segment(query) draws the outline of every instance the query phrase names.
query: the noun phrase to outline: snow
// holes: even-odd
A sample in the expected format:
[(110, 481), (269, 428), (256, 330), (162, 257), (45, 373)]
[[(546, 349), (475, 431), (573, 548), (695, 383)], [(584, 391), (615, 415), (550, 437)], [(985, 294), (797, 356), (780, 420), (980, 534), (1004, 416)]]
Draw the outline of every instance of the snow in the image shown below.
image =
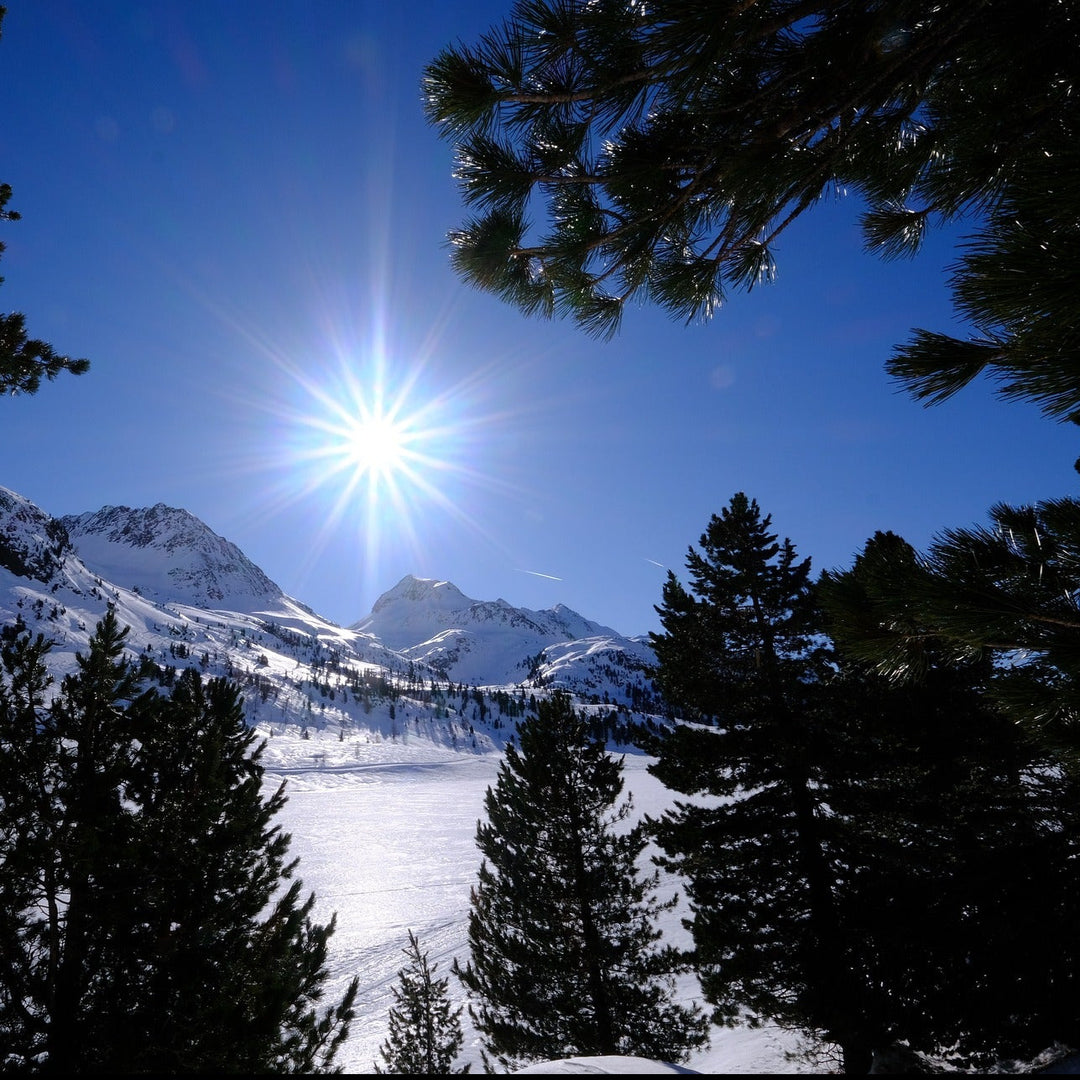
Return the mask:
[(628, 1074), (632, 1075), (673, 1073), (693, 1074), (699, 1071), (668, 1063), (636, 1057), (593, 1056), (595, 1057), (571, 1057), (518, 1069), (515, 1074), (592, 1074), (605, 1075)]
[[(467, 1003), (465, 992), (449, 972), (454, 959), (468, 961), (467, 926), (469, 895), (480, 860), (473, 839), (487, 788), (495, 782), (500, 754), (457, 754), (425, 741), (358, 743), (352, 749), (327, 732), (310, 740), (276, 735), (267, 742), (267, 790), (286, 779), (288, 801), (278, 820), (292, 836), (291, 854), (300, 858), (298, 873), (307, 892), (316, 893), (316, 916), (325, 922), (336, 911), (337, 928), (330, 942), (328, 1001), (340, 996), (354, 974), (360, 978), (356, 1020), (338, 1061), (346, 1073), (373, 1073), (386, 1032), (386, 1021), (410, 928), (437, 967), (436, 977), (450, 975), (450, 993), (459, 1004)], [(643, 1062), (635, 1058), (572, 1058), (529, 1068), (527, 1072), (627, 1074), (646, 1072), (789, 1073), (810, 1071), (806, 1064), (787, 1056), (799, 1050), (796, 1037), (770, 1028), (755, 1030), (713, 1028), (711, 1048), (694, 1054), (682, 1067)], [(646, 770), (648, 759), (639, 754), (626, 754), (624, 774), (637, 814), (661, 812), (670, 795)], [(467, 1043), (459, 1063), (472, 1062), (472, 1072), (483, 1072), (479, 1040), (463, 1012)], [(685, 940), (678, 913), (668, 913), (664, 929), (669, 941)], [(701, 1000), (696, 980), (687, 975), (680, 984), (680, 1000)]]

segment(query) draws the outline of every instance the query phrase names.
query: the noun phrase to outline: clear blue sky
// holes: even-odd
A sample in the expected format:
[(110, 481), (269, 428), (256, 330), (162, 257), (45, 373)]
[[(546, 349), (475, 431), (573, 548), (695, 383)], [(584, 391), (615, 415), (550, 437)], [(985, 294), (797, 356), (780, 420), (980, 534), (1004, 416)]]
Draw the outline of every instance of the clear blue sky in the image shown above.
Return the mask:
[[(853, 200), (825, 202), (782, 238), (777, 283), (733, 298), (709, 325), (687, 327), (647, 308), (628, 310), (619, 337), (601, 344), (564, 323), (530, 320), (458, 281), (450, 270), (444, 236), (464, 215), (451, 173), (451, 150), (422, 119), (421, 68), (448, 42), (471, 42), (510, 11), (508, 2), (325, 0), (257, 2), (9, 0), (0, 47), (0, 177), (24, 219), (2, 226), (0, 310), (24, 310), (31, 333), (93, 363), (90, 373), (46, 384), (36, 397), (0, 400), (0, 481), (54, 515), (160, 502), (187, 509), (242, 549), (288, 592), (341, 624), (355, 621), (405, 573), (449, 579), (470, 596), (541, 609), (560, 602), (630, 635), (653, 629), (666, 567), (682, 572), (687, 548), (736, 490), (754, 497), (817, 569), (846, 566), (875, 529), (893, 529), (921, 548), (942, 528), (981, 523), (994, 501), (1027, 502), (1076, 492), (1076, 431), (1042, 419), (1033, 406), (998, 402), (985, 384), (929, 410), (904, 397), (883, 371), (886, 358), (911, 327), (952, 328), (945, 274), (954, 238), (936, 237), (916, 262), (884, 263), (862, 252)], [(334, 457), (345, 415), (380, 411), (376, 387), (407, 427), (409, 465), (375, 484)]]

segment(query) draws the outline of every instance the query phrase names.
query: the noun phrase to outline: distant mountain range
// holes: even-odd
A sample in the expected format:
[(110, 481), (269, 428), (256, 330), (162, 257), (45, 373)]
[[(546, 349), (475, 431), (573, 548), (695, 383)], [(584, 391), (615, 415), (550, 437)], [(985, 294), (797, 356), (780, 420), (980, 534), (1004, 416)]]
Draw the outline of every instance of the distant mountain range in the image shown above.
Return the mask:
[(504, 714), (516, 715), (528, 695), (565, 688), (610, 731), (663, 711), (647, 672), (655, 657), (645, 640), (627, 638), (561, 605), (540, 612), (514, 607), (504, 599), (477, 602), (448, 582), (407, 576), (381, 596), (369, 614), (347, 627), (338, 626), (286, 594), (238, 548), (188, 512), (161, 504), (140, 509), (109, 505), (97, 511), (55, 519), (16, 492), (0, 487), (0, 626), (8, 636), (17, 627), (43, 633), (55, 643), (49, 658), (56, 676), (67, 673), (110, 603), (129, 632), (130, 653), (149, 657), (163, 669), (195, 664), (208, 674), (225, 674), (246, 684), (249, 717), (253, 723), (337, 726), (343, 732), (393, 736), (400, 724), (396, 705), (407, 699), (407, 714), (435, 741), (460, 746), (467, 735), (477, 749), (498, 745), (513, 728)]

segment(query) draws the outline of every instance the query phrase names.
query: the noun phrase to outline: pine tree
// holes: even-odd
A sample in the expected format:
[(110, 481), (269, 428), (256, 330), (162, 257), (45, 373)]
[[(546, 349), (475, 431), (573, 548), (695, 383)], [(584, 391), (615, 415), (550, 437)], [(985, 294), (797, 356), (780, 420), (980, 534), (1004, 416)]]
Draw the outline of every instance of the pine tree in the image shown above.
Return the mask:
[(657, 743), (658, 760), (650, 769), (665, 785), (684, 795), (720, 796), (719, 800), (680, 802), (651, 827), (665, 855), (663, 864), (686, 876), (693, 915), (691, 927), (704, 992), (719, 1023), (734, 1024), (747, 1014), (752, 1024), (768, 1019), (840, 1045), (846, 1071), (864, 1071), (883, 1032), (873, 1030), (859, 1006), (853, 961), (842, 935), (836, 891), (838, 873), (835, 826), (825, 811), (829, 793), (827, 768), (838, 765), (839, 743), (828, 725), (827, 698), (831, 659), (821, 642), (821, 618), (810, 584), (810, 559), (798, 562), (792, 541), (779, 542), (755, 502), (739, 492), (719, 515), (713, 515), (696, 549), (688, 552), (689, 591), (669, 572), (658, 611), (665, 633), (650, 635), (658, 661), (657, 680), (665, 698), (695, 723), (675, 725)]
[(469, 1064), (455, 1070), (453, 1064), (463, 1044), (463, 1035), (460, 1022), (462, 1007), (451, 1008), (448, 978), (435, 979), (436, 964), (429, 964), (427, 953), (421, 953), (417, 939), (410, 928), (409, 947), (404, 951), (409, 963), (398, 971), (399, 985), (393, 988), (394, 1005), (389, 1012), (389, 1033), (379, 1051), (385, 1068), (376, 1063), (376, 1073), (424, 1075), (450, 1075), (470, 1072)]
[(238, 689), (222, 679), (204, 683), (193, 669), (180, 674), (169, 697), (141, 688), (137, 668), (123, 656), (126, 634), (110, 608), (54, 699), (46, 703), (45, 646), (24, 636), (5, 647), (0, 714), (1, 758), (12, 765), (0, 770), (0, 860), (5, 868), (0, 915), (0, 1031), (11, 1068), (48, 1071), (186, 1071), (303, 1072), (329, 1068), (352, 1019), (355, 979), (338, 1004), (319, 1010), (327, 978), (326, 949), (335, 924), (312, 923), (313, 896), (302, 902), (294, 862), (286, 862), (289, 838), (271, 823), (285, 801), (283, 789), (263, 799), (261, 749), (244, 721)]
[(1076, 748), (1080, 724), (1080, 616), (1076, 607), (1080, 590), (1080, 500), (1068, 496), (1021, 507), (1000, 503), (991, 508), (989, 525), (942, 530), (925, 553), (917, 556), (907, 545), (877, 543), (868, 549), (861, 588), (851, 589), (849, 575), (826, 575), (825, 599), (831, 615), (832, 632), (846, 649), (892, 680), (918, 677), (928, 647), (948, 658), (963, 662), (988, 651), (997, 659), (986, 690), (1009, 716), (1059, 747)]
[(630, 811), (629, 799), (620, 804), (622, 760), (610, 757), (600, 744), (587, 741), (584, 720), (576, 714), (568, 696), (558, 692), (517, 725), (519, 748), (509, 745), (495, 784), (485, 795), (486, 820), (477, 824), (477, 845), (484, 857), (472, 895), (469, 919), (470, 963), (453, 969), (475, 1000), (469, 1012), (490, 1053), (503, 1066), (573, 1055), (633, 1055), (677, 1061), (705, 1041), (705, 1023), (696, 1007), (686, 1008), (673, 1002), (674, 974), (681, 966), (673, 948), (659, 946), (658, 916), (677, 902), (657, 900), (658, 875), (642, 876), (637, 864), (646, 840), (640, 825), (618, 830)]
[[(0, 393), (15, 393), (34, 394), (39, 390), (42, 377), (52, 380), (62, 371), (80, 375), (89, 369), (89, 362), (84, 359), (75, 359), (58, 354), (48, 343), (28, 336), (25, 325), (25, 317), (21, 312), (0, 314)], [(12, 195), (11, 185), (0, 182), (0, 222), (20, 220), (19, 212), (5, 209)], [(0, 5), (0, 27), (6, 12), (6, 7)], [(0, 255), (6, 246), (0, 241)]]
[[(47, 695), (52, 680), (44, 664), (50, 645), (40, 634), (33, 638), (20, 627), (4, 627), (0, 635), (0, 867), (0, 1044), (3, 1048), (2, 1068), (30, 1069), (46, 1050), (48, 1030), (45, 1008), (50, 978), (49, 929), (56, 917), (53, 907), (55, 865), (43, 853), (50, 850), (61, 830), (60, 810), (49, 791), (55, 776), (55, 762), (46, 741), (37, 734), (46, 711)], [(49, 922), (35, 915), (44, 904), (49, 913)]]
[(786, 228), (825, 196), (847, 191), (865, 201), (862, 223), (866, 246), (889, 259), (914, 254), (931, 228), (946, 222), (972, 223), (951, 282), (955, 305), (974, 331), (967, 340), (921, 329), (894, 355), (890, 370), (920, 399), (940, 401), (985, 371), (1000, 380), (1003, 395), (1033, 400), (1058, 419), (1080, 415), (1080, 383), (1074, 361), (1080, 320), (1080, 188), (1071, 181), (1080, 166), (1080, 28), (1069, 4), (1054, 0), (760, 0), (751, 4), (693, 0), (648, 5), (619, 0), (516, 0), (509, 18), (471, 45), (446, 47), (424, 70), (427, 119), (455, 144), (455, 171), (466, 205), (479, 212), (450, 233), (453, 265), (462, 278), (531, 314), (566, 315), (601, 337), (615, 333), (628, 300), (645, 299), (681, 319), (710, 318), (733, 290), (751, 288), (776, 276), (775, 244)]
[(771, 1020), (838, 1048), (845, 1072), (867, 1072), (875, 1055), (899, 1043), (935, 1055), (951, 1054), (958, 1067), (987, 1067), (997, 1055), (1017, 1057), (1075, 1037), (1078, 1013), (1072, 988), (1080, 962), (1079, 906), (1070, 877), (1080, 841), (1076, 780), (1043, 744), (1010, 720), (986, 693), (996, 669), (990, 653), (971, 652), (963, 659), (922, 639), (919, 678), (898, 683), (845, 647), (868, 629), (863, 619), (834, 647), (826, 635), (835, 625), (818, 606), (825, 587), (861, 615), (880, 583), (880, 568), (901, 562), (909, 549), (894, 537), (876, 537), (850, 571), (814, 586), (789, 541), (778, 543), (756, 504), (740, 493), (710, 525), (688, 557), (689, 590), (670, 574), (659, 613), (666, 633), (654, 636), (658, 684), (688, 718), (657, 739), (655, 775), (694, 802), (681, 802), (653, 826), (668, 867), (686, 874), (694, 916), (692, 930), (703, 988), (719, 1022)]
[[(1036, 731), (1015, 721), (988, 690), (998, 669), (991, 649), (969, 649), (963, 658), (928, 635), (910, 646), (918, 652), (918, 670), (902, 681), (880, 673), (862, 651), (838, 647), (848, 713), (859, 718), (853, 753), (846, 758), (850, 783), (836, 787), (830, 811), (848, 820), (849, 875), (845, 885), (846, 921), (865, 939), (865, 966), (873, 984), (886, 991), (884, 1006), (896, 1037), (931, 1054), (949, 1054), (957, 1065), (986, 1068), (997, 1058), (1028, 1058), (1056, 1041), (1073, 1044), (1080, 1018), (1074, 987), (1080, 965), (1080, 908), (1071, 871), (1080, 843), (1076, 774)], [(870, 597), (903, 567), (915, 565), (915, 551), (896, 535), (879, 533), (868, 542), (851, 570), (824, 575), (819, 587), (831, 635), (847, 643), (858, 640), (856, 625), (843, 625), (844, 611), (854, 611), (870, 640), (882, 632), (863, 621)]]
[(666, 786), (681, 794), (713, 798), (679, 803), (652, 826), (667, 867), (685, 875), (694, 916), (691, 924), (701, 985), (719, 1023), (733, 1024), (748, 1016), (751, 1025), (768, 1018), (840, 1046), (846, 1072), (867, 1071), (873, 1049), (885, 1038), (861, 1008), (856, 965), (842, 933), (836, 886), (840, 874), (835, 823), (828, 813), (830, 769), (842, 769), (843, 742), (829, 726), (830, 657), (821, 640), (821, 620), (809, 578), (809, 560), (798, 561), (791, 540), (778, 541), (755, 501), (738, 492), (688, 553), (689, 590), (669, 572), (658, 611), (665, 633), (651, 635), (658, 662), (656, 680), (666, 699), (693, 722), (676, 724), (655, 743), (658, 760), (650, 769)]

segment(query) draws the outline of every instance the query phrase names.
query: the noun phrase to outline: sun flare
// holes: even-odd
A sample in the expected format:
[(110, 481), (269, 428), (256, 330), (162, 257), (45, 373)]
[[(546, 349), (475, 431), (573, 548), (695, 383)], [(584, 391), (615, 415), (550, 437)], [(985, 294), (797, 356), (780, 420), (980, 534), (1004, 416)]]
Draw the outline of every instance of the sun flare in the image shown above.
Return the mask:
[(407, 358), (388, 347), (385, 333), (376, 329), (365, 343), (329, 334), (315, 355), (291, 356), (266, 344), (263, 352), (276, 368), (271, 394), (262, 393), (253, 400), (266, 420), (249, 447), (244, 469), (273, 478), (260, 480), (254, 509), (272, 529), (276, 518), (301, 506), (308, 514), (302, 526), (309, 540), (299, 574), (332, 573), (322, 561), (326, 551), (351, 545), (353, 562), (342, 576), (357, 575), (368, 593), (385, 587), (385, 564), (408, 561), (410, 573), (426, 566), (447, 537), (468, 537), (475, 550), (501, 550), (484, 515), (492, 502), (521, 504), (525, 489), (506, 480), (496, 445), (516, 441), (520, 416), (517, 410), (490, 407), (502, 384), (503, 367), (495, 362), (471, 366), (463, 378), (447, 379), (453, 366), (434, 356), (434, 338)]
[(319, 407), (301, 417), (298, 427), (302, 445), (294, 448), (294, 462), (309, 473), (308, 488), (333, 482), (346, 502), (364, 493), (370, 507), (387, 499), (400, 509), (404, 501), (419, 493), (437, 497), (438, 489), (432, 484), (433, 475), (448, 467), (454, 452), (452, 433), (435, 419), (436, 403), (419, 404), (414, 398), (414, 388), (410, 380), (389, 396), (383, 369), (377, 366), (365, 379), (348, 369), (335, 387), (308, 388)]
[(344, 434), (342, 450), (355, 468), (363, 472), (373, 472), (385, 477), (391, 477), (404, 463), (408, 441), (408, 431), (404, 425), (396, 423), (388, 415), (360, 416)]
[(389, 544), (421, 553), (438, 529), (436, 522), (446, 515), (479, 536), (487, 535), (470, 513), (471, 491), (498, 488), (500, 483), (480, 465), (486, 456), (485, 444), (498, 420), (476, 408), (477, 384), (473, 379), (447, 387), (436, 386), (423, 361), (392, 363), (384, 348), (374, 343), (368, 349), (332, 351), (324, 364), (301, 367), (278, 357), (277, 364), (287, 374), (292, 401), (275, 411), (279, 422), (272, 466), (278, 473), (281, 504), (318, 496), (321, 504), (320, 524), (312, 554), (344, 525), (350, 524), (361, 541), (363, 562), (370, 573), (378, 573), (381, 552)]

